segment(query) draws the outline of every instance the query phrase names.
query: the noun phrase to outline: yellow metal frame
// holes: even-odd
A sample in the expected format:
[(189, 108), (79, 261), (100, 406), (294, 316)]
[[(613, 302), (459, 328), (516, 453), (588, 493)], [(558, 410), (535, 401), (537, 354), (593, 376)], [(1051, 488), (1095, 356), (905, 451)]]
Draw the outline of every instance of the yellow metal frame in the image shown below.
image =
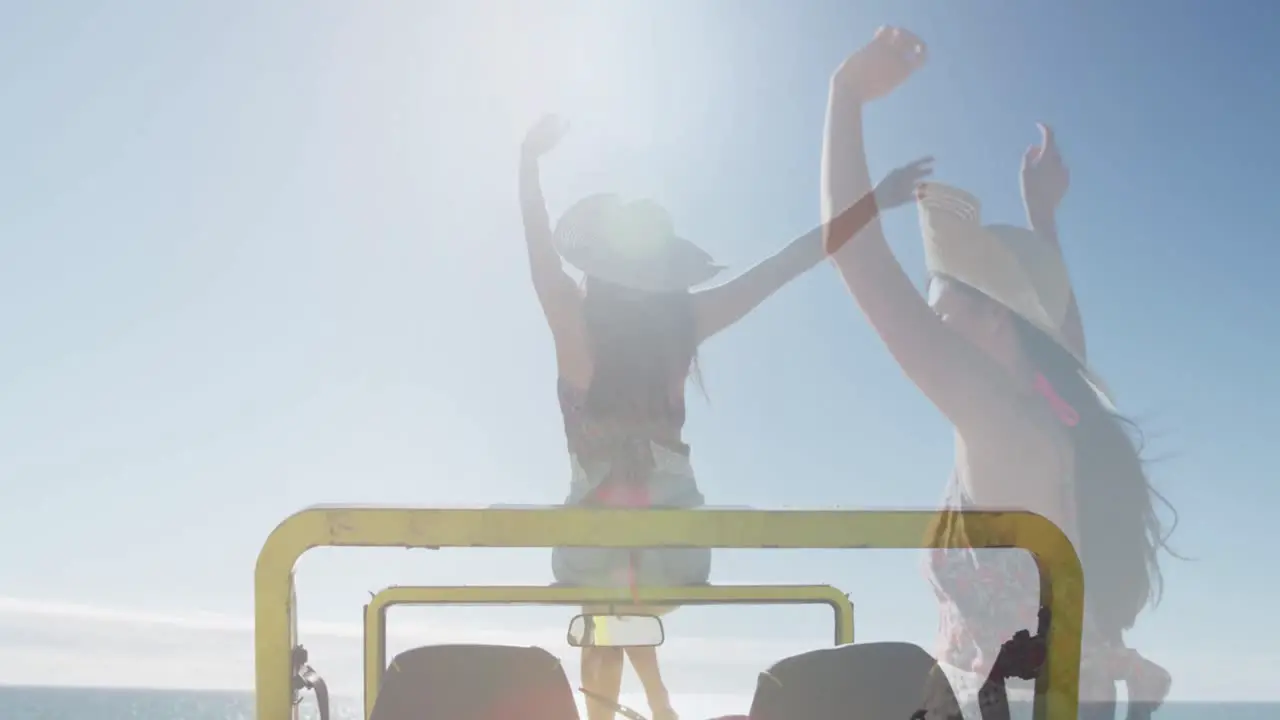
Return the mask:
[[(567, 586), (393, 586), (374, 594), (364, 611), (364, 702), (366, 719), (370, 716), (387, 665), (386, 648), (387, 612), (391, 607), (402, 605), (557, 605), (609, 604), (633, 605), (637, 600), (628, 588), (595, 588)], [(835, 645), (854, 643), (853, 606), (847, 595), (831, 585), (703, 585), (666, 588), (641, 587), (637, 589), (638, 601), (647, 606), (672, 606), (746, 604), (757, 605), (792, 604), (827, 605), (832, 608), (835, 620)]]
[[(256, 713), (257, 720), (284, 720), (292, 716), (291, 655), (297, 628), (292, 578), (296, 561), (310, 549), (322, 546), (371, 547), (648, 547), (766, 549), (911, 549), (933, 547), (928, 530), (939, 514), (935, 511), (878, 511), (644, 510), (555, 507), (536, 509), (456, 509), (320, 506), (302, 510), (286, 519), (268, 537), (260, 553), (255, 571), (255, 647)], [(1032, 553), (1040, 572), (1042, 601), (1051, 611), (1047, 662), (1036, 682), (1036, 720), (1075, 720), (1078, 715), (1081, 638), (1078, 630), (1083, 622), (1083, 577), (1078, 555), (1062, 531), (1045, 517), (1028, 512), (965, 511), (965, 524), (974, 529), (994, 523), (1013, 528), (1020, 547)], [(996, 533), (974, 532), (971, 537), (996, 537)]]

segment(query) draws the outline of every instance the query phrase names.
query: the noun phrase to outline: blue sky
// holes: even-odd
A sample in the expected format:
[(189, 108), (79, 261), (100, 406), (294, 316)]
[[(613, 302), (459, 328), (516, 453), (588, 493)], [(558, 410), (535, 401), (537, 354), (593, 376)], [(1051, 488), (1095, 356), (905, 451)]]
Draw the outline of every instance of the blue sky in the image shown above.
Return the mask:
[[(925, 153), (938, 156), (938, 178), (977, 192), (989, 221), (1020, 221), (1016, 168), (1041, 119), (1055, 125), (1074, 180), (1060, 220), (1095, 362), (1121, 403), (1150, 433), (1153, 477), (1182, 513), (1175, 545), (1197, 561), (1168, 561), (1166, 602), (1140, 622), (1131, 642), (1170, 667), (1182, 694), (1257, 697), (1270, 691), (1213, 667), (1249, 637), (1279, 637), (1276, 582), (1262, 573), (1278, 497), (1271, 454), (1280, 384), (1272, 365), (1280, 335), (1267, 285), (1280, 254), (1271, 236), (1280, 216), (1268, 178), (1280, 161), (1274, 83), (1277, 10), (1267, 3), (1073, 3), (709, 2), (473, 3), (166, 3), (11, 2), (0, 13), (0, 521), (0, 596), (148, 613), (249, 615), (253, 559), (268, 531), (289, 512), (316, 502), (467, 504), (559, 502), (567, 472), (550, 343), (528, 281), (515, 196), (515, 155), (523, 131), (545, 109), (565, 114), (574, 130), (544, 166), (552, 212), (593, 190), (650, 195), (669, 206), (680, 230), (741, 271), (818, 222), (817, 173), (827, 76), (882, 23), (908, 26), (930, 43), (931, 63), (903, 89), (868, 110), (866, 132), (874, 175)], [(705, 494), (717, 505), (927, 507), (939, 499), (952, 453), (947, 424), (902, 376), (828, 266), (801, 278), (702, 351), (710, 402), (692, 399), (688, 435)], [(854, 595), (860, 638), (931, 641), (935, 610), (912, 553), (719, 553), (716, 581), (831, 582)], [(316, 622), (356, 622), (365, 592), (396, 582), (547, 582), (545, 551), (318, 552), (301, 562), (302, 616)], [(721, 637), (751, 624), (753, 637), (828, 637), (823, 615), (759, 626), (740, 611), (689, 610), (670, 617), (672, 634)], [(909, 269), (923, 269), (914, 212), (903, 209), (886, 222), (890, 240)], [(1280, 668), (1280, 650), (1248, 650), (1258, 667)]]

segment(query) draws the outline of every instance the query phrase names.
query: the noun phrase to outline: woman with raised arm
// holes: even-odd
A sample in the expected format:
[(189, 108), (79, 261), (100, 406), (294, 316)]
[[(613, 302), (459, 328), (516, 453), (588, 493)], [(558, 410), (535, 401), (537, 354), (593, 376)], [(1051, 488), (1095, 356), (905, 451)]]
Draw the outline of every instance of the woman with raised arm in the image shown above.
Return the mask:
[[(957, 189), (930, 182), (917, 190), (929, 280), (927, 300), (917, 291), (888, 246), (877, 221), (850, 240), (829, 237), (828, 248), (853, 297), (905, 373), (955, 426), (955, 459), (947, 507), (1029, 509), (1054, 521), (1073, 542), (1084, 563), (1087, 590), (1081, 679), (1081, 717), (1113, 717), (1116, 680), (1129, 680), (1130, 696), (1149, 707), (1159, 703), (1169, 689), (1169, 675), (1124, 646), (1122, 636), (1148, 602), (1158, 598), (1162, 582), (1157, 555), (1167, 537), (1153, 506), (1160, 497), (1148, 483), (1129, 423), (1115, 412), (1104, 387), (1085, 362), (1083, 337), (1066, 268), (1051, 231), (1054, 211), (1066, 188), (1066, 176), (1050, 134), (1043, 145), (1027, 152), (1022, 182), (1033, 229), (982, 225), (978, 199)], [(966, 525), (959, 514), (943, 512), (933, 529), (934, 547), (969, 548), (931, 551), (927, 568), (942, 612), (940, 661), (962, 697), (982, 686), (1002, 645), (1019, 629), (1036, 630), (1039, 587), (1037, 568), (1025, 552), (973, 551), (973, 545), (1016, 545), (1012, 526)], [(862, 139), (862, 105), (888, 94), (925, 62), (926, 50), (920, 39), (902, 29), (880, 28), (873, 40), (843, 63), (832, 78), (823, 161), (822, 202), (825, 215), (864, 196), (870, 185)], [(929, 717), (951, 717), (957, 708), (937, 707)]]
[[(547, 116), (532, 129), (524, 141), (520, 169), (520, 195), (533, 284), (554, 341), (558, 373), (558, 394), (570, 456), (571, 476), (567, 505), (695, 508), (703, 504), (683, 438), (686, 381), (696, 370), (697, 349), (705, 340), (739, 320), (785, 284), (825, 258), (821, 228), (791, 242), (778, 253), (721, 285), (693, 291), (723, 270), (695, 244), (675, 234), (669, 215), (653, 201), (629, 201), (607, 194), (589, 196), (573, 205), (552, 229), (539, 184), (539, 159), (556, 145), (567, 129), (564, 121)], [(681, 585), (706, 583), (710, 570), (709, 549), (648, 549), (636, 551), (582, 548), (556, 548), (552, 566), (558, 582), (577, 585)], [(618, 648), (582, 648), (583, 687), (600, 696), (617, 699), (620, 689), (624, 651)], [(628, 648), (626, 652), (642, 682), (655, 720), (675, 719), (653, 648)], [(870, 202), (839, 218), (841, 231), (851, 235), (873, 218), (877, 206)], [(880, 201), (884, 207), (911, 202), (913, 184), (899, 182), (897, 195), (885, 190)], [(613, 717), (614, 709), (588, 699), (589, 720)], [(566, 273), (562, 259), (586, 276), (581, 286)], [(614, 613), (658, 612), (653, 608), (611, 608)]]

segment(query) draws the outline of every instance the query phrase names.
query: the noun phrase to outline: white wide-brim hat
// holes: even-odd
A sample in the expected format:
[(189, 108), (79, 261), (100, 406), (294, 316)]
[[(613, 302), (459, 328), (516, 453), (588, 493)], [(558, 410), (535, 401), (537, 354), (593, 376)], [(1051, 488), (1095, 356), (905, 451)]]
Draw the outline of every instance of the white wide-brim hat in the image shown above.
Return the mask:
[(553, 240), (556, 250), (564, 260), (588, 276), (631, 289), (649, 292), (680, 292), (708, 281), (725, 268), (714, 263), (711, 256), (692, 242), (675, 234), (672, 221), (666, 210), (652, 200), (624, 201), (616, 194), (595, 194), (578, 201), (565, 212), (556, 224)]
[(918, 207), (928, 273), (948, 276), (979, 291), (1023, 318), (1069, 353), (1081, 364), (1082, 374), (1109, 408), (1114, 409), (1113, 397), (1105, 384), (1066, 340), (1062, 330), (1072, 297), (1072, 289), (1064, 261), (1056, 245), (1030, 230), (1010, 225), (981, 225), (981, 204), (975, 196), (957, 188), (933, 182), (920, 185)]

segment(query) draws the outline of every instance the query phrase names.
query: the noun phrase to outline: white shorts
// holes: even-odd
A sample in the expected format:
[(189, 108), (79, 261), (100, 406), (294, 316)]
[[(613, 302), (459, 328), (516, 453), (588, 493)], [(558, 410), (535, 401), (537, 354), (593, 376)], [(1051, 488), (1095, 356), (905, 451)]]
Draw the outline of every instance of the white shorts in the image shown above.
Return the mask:
[[(711, 552), (710, 548), (643, 548), (634, 550), (619, 548), (559, 547), (552, 550), (552, 569), (557, 582), (572, 585), (597, 587), (625, 586), (630, 583), (633, 558), (636, 584), (661, 587), (705, 584), (710, 576)], [(660, 507), (697, 508), (705, 503), (698, 489), (688, 457), (655, 443), (653, 447), (655, 466), (648, 483), (651, 502)], [(591, 494), (609, 472), (608, 463), (600, 463), (586, 469), (576, 456), (571, 456), (572, 476), (570, 492), (564, 504), (576, 505)]]

